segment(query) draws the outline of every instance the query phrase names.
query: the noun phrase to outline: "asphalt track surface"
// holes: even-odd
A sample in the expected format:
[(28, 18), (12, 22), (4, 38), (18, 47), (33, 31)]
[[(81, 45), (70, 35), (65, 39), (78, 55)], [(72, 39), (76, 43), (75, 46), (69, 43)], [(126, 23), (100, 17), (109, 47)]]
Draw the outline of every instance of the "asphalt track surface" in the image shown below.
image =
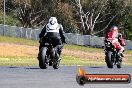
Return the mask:
[[(1, 66), (0, 69), (0, 88), (132, 88), (132, 82), (128, 84), (86, 84), (83, 86), (78, 85), (76, 81), (77, 66), (62, 66), (57, 70), (55, 70), (51, 67), (45, 70), (39, 69), (39, 67), (9, 67)], [(112, 69), (108, 69), (107, 67), (83, 67), (81, 68), (85, 69), (88, 74), (122, 74), (128, 74), (132, 75), (132, 67), (124, 67), (120, 69), (117, 69), (116, 67)]]

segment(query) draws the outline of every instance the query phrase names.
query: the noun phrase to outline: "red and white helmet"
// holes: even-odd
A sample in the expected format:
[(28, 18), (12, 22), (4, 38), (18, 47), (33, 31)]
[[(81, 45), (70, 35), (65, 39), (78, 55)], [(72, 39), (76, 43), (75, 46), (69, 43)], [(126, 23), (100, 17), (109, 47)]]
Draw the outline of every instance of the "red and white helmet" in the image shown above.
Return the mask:
[(111, 31), (117, 31), (118, 33), (118, 27), (117, 26), (113, 26), (110, 30)]

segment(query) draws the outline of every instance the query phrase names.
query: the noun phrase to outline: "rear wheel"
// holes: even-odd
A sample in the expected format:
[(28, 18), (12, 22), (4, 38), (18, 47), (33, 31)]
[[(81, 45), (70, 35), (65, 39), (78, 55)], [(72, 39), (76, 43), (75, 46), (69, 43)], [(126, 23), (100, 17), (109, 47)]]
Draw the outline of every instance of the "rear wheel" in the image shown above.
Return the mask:
[(39, 53), (39, 67), (42, 69), (46, 69), (47, 68), (47, 64), (46, 60), (47, 56), (46, 57), (47, 48), (46, 47), (42, 47)]
[(106, 54), (105, 60), (108, 68), (113, 68), (113, 64), (112, 57), (112, 52), (111, 51), (107, 51)]

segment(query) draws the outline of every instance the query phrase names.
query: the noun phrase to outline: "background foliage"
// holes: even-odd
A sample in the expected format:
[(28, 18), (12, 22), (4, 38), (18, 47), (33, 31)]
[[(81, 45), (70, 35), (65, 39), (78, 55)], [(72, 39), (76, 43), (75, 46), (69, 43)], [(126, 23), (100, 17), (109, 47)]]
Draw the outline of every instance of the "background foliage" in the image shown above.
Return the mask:
[[(5, 0), (6, 2), (6, 24), (10, 25), (21, 26), (25, 27), (25, 28), (29, 27), (34, 28), (40, 28), (47, 23), (49, 18), (52, 16), (54, 16), (58, 18), (59, 23), (61, 23), (63, 25), (65, 32), (78, 33), (83, 34), (87, 34), (100, 36), (104, 36), (104, 35), (109, 29), (112, 25), (117, 25), (120, 29), (120, 31), (126, 39), (132, 40), (132, 0)], [(0, 24), (3, 24), (3, 0), (0, 0)]]

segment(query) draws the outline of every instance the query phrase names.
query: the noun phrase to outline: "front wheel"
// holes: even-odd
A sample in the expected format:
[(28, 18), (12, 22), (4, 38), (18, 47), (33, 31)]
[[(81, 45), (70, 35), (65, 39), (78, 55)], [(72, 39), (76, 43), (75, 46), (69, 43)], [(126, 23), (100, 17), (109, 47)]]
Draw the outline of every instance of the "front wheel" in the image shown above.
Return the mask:
[(105, 60), (108, 68), (113, 68), (113, 64), (112, 57), (112, 52), (110, 51), (108, 51), (104, 54), (106, 54)]
[(42, 47), (39, 53), (39, 67), (42, 69), (46, 69), (47, 68), (47, 64), (46, 60), (47, 56), (46, 57), (47, 47)]

